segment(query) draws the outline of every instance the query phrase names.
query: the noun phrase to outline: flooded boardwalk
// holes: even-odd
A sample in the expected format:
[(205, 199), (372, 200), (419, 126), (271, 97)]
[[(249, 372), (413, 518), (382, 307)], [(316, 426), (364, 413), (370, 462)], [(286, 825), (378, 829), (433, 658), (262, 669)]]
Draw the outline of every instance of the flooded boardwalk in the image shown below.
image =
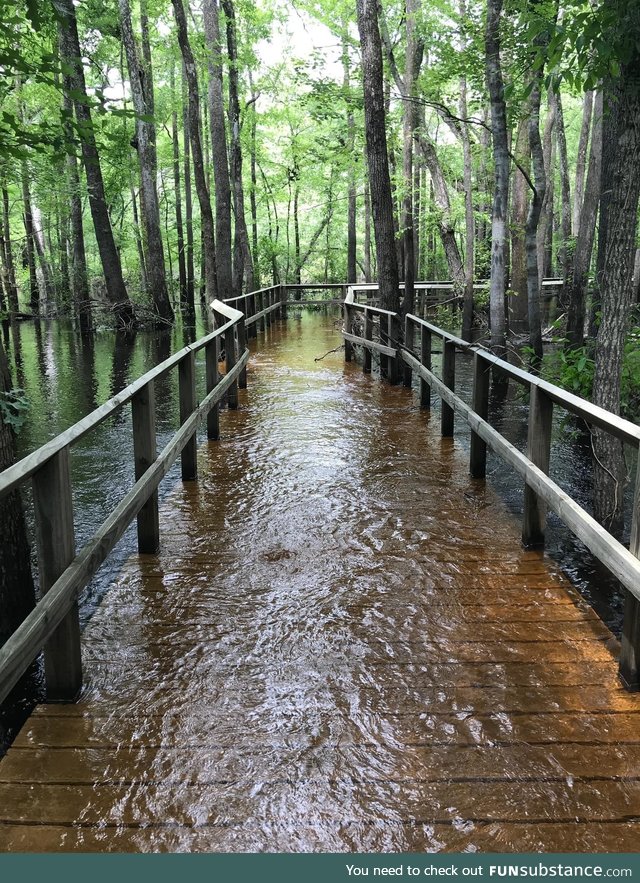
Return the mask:
[(458, 441), (440, 438), (438, 419), (418, 410), (415, 394), (362, 375), (356, 364), (344, 366), (340, 352), (313, 362), (340, 342), (331, 320), (309, 314), (279, 330), (254, 354), (239, 411), (222, 413), (222, 441), (200, 444), (198, 483), (176, 484), (161, 506), (161, 554), (131, 557), (83, 634), (86, 691), (77, 706), (39, 706), (0, 765), (0, 848), (5, 850), (234, 851), (636, 851), (640, 813), (640, 700), (617, 685), (616, 642), (547, 557), (520, 549), (520, 526), (487, 483), (469, 479), (466, 454)]

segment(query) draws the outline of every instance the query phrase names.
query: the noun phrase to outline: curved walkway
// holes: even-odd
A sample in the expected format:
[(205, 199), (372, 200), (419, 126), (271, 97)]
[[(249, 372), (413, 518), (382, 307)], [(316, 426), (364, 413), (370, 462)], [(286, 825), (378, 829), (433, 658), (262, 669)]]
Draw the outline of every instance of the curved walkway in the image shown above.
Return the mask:
[(342, 363), (340, 353), (313, 361), (340, 341), (331, 321), (307, 314), (272, 334), (254, 357), (239, 412), (222, 415), (222, 441), (200, 446), (200, 482), (177, 486), (162, 508), (162, 550), (158, 556), (132, 556), (83, 635), (87, 689), (78, 706), (39, 706), (0, 765), (0, 848), (5, 850), (386, 851), (636, 851), (640, 812), (640, 698), (623, 693), (616, 680), (615, 641), (547, 557), (520, 549), (519, 526), (487, 484), (468, 479), (465, 454), (455, 441), (440, 439), (438, 421), (419, 411), (410, 391), (387, 386)]

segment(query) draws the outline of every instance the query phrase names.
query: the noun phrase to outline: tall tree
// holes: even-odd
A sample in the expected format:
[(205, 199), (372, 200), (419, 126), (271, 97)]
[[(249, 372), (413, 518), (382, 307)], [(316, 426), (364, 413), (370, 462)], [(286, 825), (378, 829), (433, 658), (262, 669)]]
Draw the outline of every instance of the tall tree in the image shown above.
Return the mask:
[(114, 238), (106, 199), (102, 173), (86, 86), (75, 11), (73, 0), (53, 0), (60, 24), (60, 54), (68, 70), (81, 141), (81, 146), (88, 188), (89, 202), (104, 275), (107, 296), (118, 325), (130, 327), (134, 318), (133, 309), (126, 290), (119, 253)]
[(207, 40), (209, 77), (208, 95), (212, 153), (212, 162), (215, 187), (216, 231), (216, 252), (218, 287), (222, 297), (240, 295), (240, 291), (234, 288), (232, 272), (231, 189), (227, 156), (227, 143), (223, 89), (223, 67), (219, 20), (219, 6), (217, 0), (205, 0), (203, 7), (205, 35)]
[(156, 179), (155, 125), (153, 117), (154, 103), (151, 94), (152, 72), (150, 68), (150, 59), (141, 62), (133, 30), (129, 0), (119, 0), (121, 33), (126, 55), (132, 99), (136, 115), (136, 134), (135, 143), (139, 162), (143, 216), (146, 235), (146, 277), (150, 298), (160, 319), (171, 323), (174, 317), (167, 288)]
[(362, 65), (366, 145), (376, 250), (380, 299), (383, 307), (396, 313), (400, 307), (398, 266), (396, 256), (392, 197), (386, 133), (385, 103), (383, 82), (382, 49), (375, 0), (357, 0), (358, 27), (362, 52)]
[(201, 213), (201, 225), (203, 241), (203, 252), (205, 271), (205, 293), (207, 305), (211, 304), (217, 293), (215, 240), (213, 216), (205, 171), (200, 128), (200, 95), (196, 65), (188, 35), (186, 18), (182, 0), (172, 0), (178, 35), (178, 40), (183, 60), (188, 93), (188, 117), (191, 152), (196, 189)]
[(492, 219), (492, 230), (490, 295), (491, 346), (499, 354), (506, 355), (505, 289), (506, 227), (510, 162), (509, 158), (506, 108), (500, 52), (501, 47), (500, 22), (503, 0), (488, 0), (485, 33), (485, 57), (486, 77), (491, 107), (492, 137), (495, 177)]

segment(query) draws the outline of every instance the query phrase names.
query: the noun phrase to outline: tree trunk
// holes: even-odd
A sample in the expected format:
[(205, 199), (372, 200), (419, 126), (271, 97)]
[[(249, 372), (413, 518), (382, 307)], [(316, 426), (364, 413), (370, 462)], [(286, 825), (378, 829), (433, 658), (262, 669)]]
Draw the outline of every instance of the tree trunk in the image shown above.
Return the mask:
[[(474, 311), (474, 266), (475, 222), (473, 202), (472, 159), (471, 143), (468, 124), (462, 122), (461, 127), (461, 133), (463, 152), (463, 183), (465, 198), (465, 239), (464, 262), (464, 278), (465, 282), (463, 306), (462, 339), (471, 341)], [(460, 82), (459, 115), (462, 120), (466, 120), (468, 115), (467, 104), (467, 86), (466, 77), (461, 77)], [(462, 1), (460, 8), (462, 18), (466, 17), (466, 4)]]
[[(509, 326), (512, 333), (520, 335), (529, 331), (528, 318), (527, 271), (526, 261), (525, 234), (529, 193), (529, 186), (525, 175), (516, 166), (514, 174), (511, 196), (511, 273), (510, 288), (512, 293), (509, 299)], [(528, 175), (530, 171), (529, 119), (525, 115), (519, 122), (516, 139), (515, 156), (518, 163)]]
[(200, 98), (196, 65), (189, 41), (185, 14), (182, 0), (172, 0), (177, 27), (179, 44), (183, 60), (188, 90), (188, 109), (189, 133), (196, 190), (200, 206), (204, 250), (205, 273), (205, 287), (207, 307), (211, 304), (217, 293), (215, 244), (213, 216), (206, 179), (200, 133), (200, 123), (199, 114)]
[(593, 114), (594, 96), (594, 91), (587, 91), (584, 96), (582, 120), (577, 154), (572, 219), (572, 235), (577, 238), (579, 229), (581, 212), (584, 198), (585, 178), (587, 166), (587, 155), (590, 129)]
[(456, 238), (447, 183), (434, 146), (430, 139), (426, 135), (418, 134), (416, 137), (431, 177), (433, 192), (433, 200), (438, 210), (438, 227), (446, 258), (449, 275), (453, 282), (455, 295), (464, 293), (465, 281), (464, 266)]
[(581, 207), (573, 261), (573, 271), (571, 275), (571, 287), (567, 297), (567, 321), (566, 332), (567, 348), (577, 348), (583, 346), (589, 271), (591, 263), (600, 194), (603, 138), (603, 99), (602, 90), (595, 94), (593, 105), (593, 122), (587, 175), (583, 201)]
[(414, 133), (418, 123), (415, 100), (416, 83), (422, 61), (423, 45), (417, 33), (416, 18), (419, 7), (419, 0), (406, 0), (406, 45), (404, 77), (403, 126), (403, 174), (404, 182), (402, 208), (402, 230), (404, 249), (404, 280), (405, 284), (402, 311), (405, 314), (413, 312), (415, 296), (416, 263), (414, 233), (413, 155), (414, 145)]
[(400, 309), (398, 265), (396, 257), (393, 206), (386, 136), (381, 42), (378, 26), (376, 5), (374, 0), (357, 0), (357, 14), (362, 56), (366, 144), (375, 237), (380, 299), (383, 308), (396, 312)]
[(356, 201), (355, 162), (355, 124), (350, 93), (350, 67), (347, 36), (348, 32), (348, 22), (343, 22), (344, 33), (342, 41), (343, 86), (347, 110), (346, 118), (347, 128), (348, 180), (347, 239), (347, 265), (346, 274), (347, 282), (353, 285), (357, 280), (356, 257)]
[(179, 140), (178, 129), (177, 99), (175, 93), (175, 69), (172, 62), (170, 73), (170, 84), (173, 108), (172, 115), (172, 151), (175, 207), (179, 284), (179, 294), (181, 311), (183, 315), (189, 311), (185, 250), (184, 227), (183, 223)]
[(561, 237), (562, 243), (559, 255), (563, 278), (563, 301), (571, 283), (570, 276), (572, 267), (571, 252), (572, 254), (571, 229), (572, 222), (571, 213), (571, 200), (569, 167), (562, 101), (559, 93), (551, 92), (551, 99), (556, 115), (555, 131), (559, 163), (561, 191)]
[(11, 314), (16, 314), (19, 309), (17, 288), (10, 225), (10, 220), (9, 197), (6, 181), (2, 181), (2, 189), (3, 223), (5, 257), (5, 265), (7, 270), (8, 282), (7, 293), (8, 307)]
[(503, 0), (488, 0), (485, 37), (486, 75), (491, 107), (492, 133), (495, 179), (492, 219), (492, 232), (490, 294), (491, 345), (493, 350), (501, 356), (506, 355), (505, 285), (506, 226), (509, 178), (509, 158), (504, 87), (500, 57), (500, 22)]
[(250, 168), (251, 183), (250, 204), (252, 231), (253, 264), (254, 270), (254, 284), (257, 289), (261, 287), (258, 238), (257, 201), (256, 197), (257, 191), (257, 123), (256, 104), (259, 96), (255, 91), (250, 70), (249, 72), (249, 80), (251, 91), (251, 118), (250, 141), (251, 145)]
[(156, 179), (155, 125), (152, 119), (153, 101), (149, 94), (152, 75), (150, 67), (140, 61), (133, 31), (129, 0), (119, 0), (120, 22), (122, 39), (126, 53), (132, 99), (136, 117), (136, 145), (140, 171), (141, 195), (146, 236), (146, 279), (149, 297), (159, 318), (167, 322), (173, 322), (174, 316), (167, 289)]
[[(545, 192), (537, 234), (538, 272), (541, 280), (549, 274), (551, 261), (548, 252), (550, 241), (549, 230), (552, 234), (553, 216), (554, 188), (551, 182)], [(547, 181), (553, 182), (555, 171), (555, 157), (556, 153), (555, 140), (553, 136), (556, 118), (554, 105), (550, 102), (548, 109), (544, 130), (543, 141), (543, 152), (545, 175)]]
[(365, 282), (371, 282), (373, 277), (371, 266), (371, 198), (368, 174), (365, 171), (364, 192), (364, 248), (363, 265)]
[(533, 353), (535, 367), (539, 367), (543, 355), (540, 306), (541, 296), (541, 279), (539, 274), (537, 233), (547, 186), (542, 140), (540, 136), (540, 88), (542, 77), (542, 71), (538, 71), (533, 74), (533, 87), (530, 95), (528, 124), (530, 149), (534, 179), (534, 187), (525, 227), (526, 262), (527, 268), (527, 292), (529, 335), (529, 343)]
[(228, 85), (229, 93), (229, 106), (228, 110), (231, 141), (230, 146), (230, 170), (234, 199), (235, 223), (234, 281), (237, 285), (238, 293), (241, 293), (243, 278), (246, 282), (247, 290), (253, 290), (253, 263), (245, 215), (242, 170), (242, 156), (240, 138), (241, 123), (239, 102), (238, 63), (235, 11), (233, 0), (222, 0), (222, 5), (227, 21), (227, 46), (229, 61)]
[(227, 144), (223, 90), (223, 71), (219, 21), (219, 8), (217, 0), (205, 0), (203, 7), (205, 34), (208, 51), (208, 63), (209, 77), (208, 92), (212, 155), (213, 174), (215, 186), (216, 228), (216, 250), (218, 289), (222, 297), (238, 296), (241, 292), (234, 283), (232, 272), (231, 189), (227, 156)]
[[(633, 292), (632, 280), (640, 187), (640, 93), (637, 88), (637, 72), (640, 66), (640, 56), (636, 50), (632, 59), (622, 67), (618, 80), (605, 84), (605, 117), (610, 128), (603, 152), (602, 165), (600, 217), (602, 234), (599, 241), (599, 278), (601, 321), (597, 336), (593, 396), (593, 402), (616, 414), (620, 414), (620, 389), (623, 352)], [(623, 525), (623, 491), (625, 468), (622, 442), (601, 431), (594, 430), (594, 516), (609, 530), (619, 536)]]
[(188, 89), (185, 68), (183, 62), (182, 69), (183, 130), (184, 185), (185, 193), (186, 270), (186, 307), (191, 317), (195, 312), (194, 248), (193, 225), (193, 213), (191, 179), (190, 143), (189, 124)]
[(86, 89), (82, 58), (78, 35), (75, 8), (72, 0), (53, 0), (60, 17), (60, 50), (63, 61), (68, 65), (76, 116), (81, 132), (82, 153), (87, 181), (90, 207), (105, 280), (107, 296), (118, 325), (129, 328), (134, 320), (134, 312), (125, 287), (119, 253), (113, 236), (105, 194), (100, 162)]
[(40, 266), (42, 276), (44, 299), (41, 298), (40, 310), (46, 316), (50, 315), (52, 306), (55, 302), (55, 287), (52, 274), (51, 265), (47, 256), (44, 237), (42, 215), (36, 204), (32, 202), (33, 232), (33, 239), (36, 252)]
[(29, 275), (30, 308), (33, 315), (37, 317), (41, 313), (40, 292), (37, 278), (35, 258), (35, 246), (33, 220), (29, 180), (29, 173), (26, 159), (22, 159), (21, 164), (21, 177), (23, 208), (23, 218), (25, 230), (25, 251)]
[[(35, 606), (35, 593), (30, 564), (30, 555), (20, 491), (15, 491), (0, 500), (0, 535), (2, 539), (0, 546), (0, 647), (22, 622)], [(15, 439), (11, 426), (4, 422), (0, 413), (0, 472), (12, 465), (15, 458)], [(13, 387), (4, 348), (0, 338), (0, 397)]]

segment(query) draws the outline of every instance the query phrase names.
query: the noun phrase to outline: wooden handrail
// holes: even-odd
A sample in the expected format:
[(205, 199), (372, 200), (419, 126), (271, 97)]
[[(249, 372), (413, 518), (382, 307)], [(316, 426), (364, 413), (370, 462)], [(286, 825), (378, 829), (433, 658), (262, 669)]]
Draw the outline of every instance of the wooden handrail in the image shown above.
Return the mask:
[[(0, 491), (5, 494), (32, 479), (42, 599), (0, 649), (0, 703), (5, 698), (44, 646), (45, 650), (45, 675), (48, 699), (72, 701), (82, 686), (77, 597), (114, 547), (134, 518), (138, 516), (138, 544), (141, 551), (156, 552), (159, 540), (157, 486), (181, 454), (183, 479), (196, 478), (196, 432), (199, 421), (215, 412), (222, 397), (241, 382), (250, 353), (244, 346), (244, 313), (216, 299), (211, 305), (213, 314), (227, 320), (205, 337), (175, 353), (65, 432), (0, 474)], [(75, 550), (69, 455), (71, 446), (130, 401), (132, 406), (136, 482), (78, 554)], [(160, 454), (156, 453), (154, 381), (177, 365), (180, 373), (180, 427)], [(196, 400), (194, 364), (195, 353), (205, 348), (207, 358), (206, 393), (199, 406)], [(225, 340), (227, 373), (220, 379), (217, 366), (220, 336)], [(207, 420), (209, 438), (217, 438), (217, 420)]]
[[(430, 389), (435, 390), (442, 400), (441, 432), (443, 436), (453, 434), (453, 412), (463, 416), (471, 429), (470, 472), (473, 477), (484, 478), (486, 473), (486, 451), (487, 445), (525, 479), (523, 526), (523, 542), (527, 545), (541, 545), (544, 539), (547, 506), (559, 516), (566, 525), (613, 574), (628, 593), (625, 608), (620, 659), (620, 678), (626, 689), (640, 690), (640, 469), (635, 490), (631, 548), (627, 549), (580, 506), (549, 477), (553, 404), (557, 404), (565, 410), (640, 450), (640, 427), (586, 400), (505, 361), (478, 344), (472, 344), (413, 314), (407, 314), (405, 328), (409, 344), (413, 343), (413, 328), (421, 331), (420, 358), (416, 358), (413, 350), (398, 342), (399, 358), (406, 364), (405, 385), (411, 385), (411, 371), (420, 378), (420, 407), (430, 408)], [(495, 370), (529, 388), (530, 396), (527, 453), (522, 454), (488, 423), (489, 370)], [(367, 354), (385, 349), (372, 339), (372, 326), (365, 324), (365, 337), (352, 334), (351, 318), (358, 305), (354, 303), (355, 293), (352, 287), (344, 302), (345, 324), (345, 361), (353, 359), (353, 344), (363, 346)], [(455, 350), (460, 350), (473, 356), (474, 378), (471, 407), (455, 393)], [(442, 377), (437, 377), (431, 368), (432, 339), (435, 335), (443, 341)], [(362, 371), (369, 373), (371, 369), (370, 355), (366, 355)], [(366, 308), (365, 319), (373, 310)]]

